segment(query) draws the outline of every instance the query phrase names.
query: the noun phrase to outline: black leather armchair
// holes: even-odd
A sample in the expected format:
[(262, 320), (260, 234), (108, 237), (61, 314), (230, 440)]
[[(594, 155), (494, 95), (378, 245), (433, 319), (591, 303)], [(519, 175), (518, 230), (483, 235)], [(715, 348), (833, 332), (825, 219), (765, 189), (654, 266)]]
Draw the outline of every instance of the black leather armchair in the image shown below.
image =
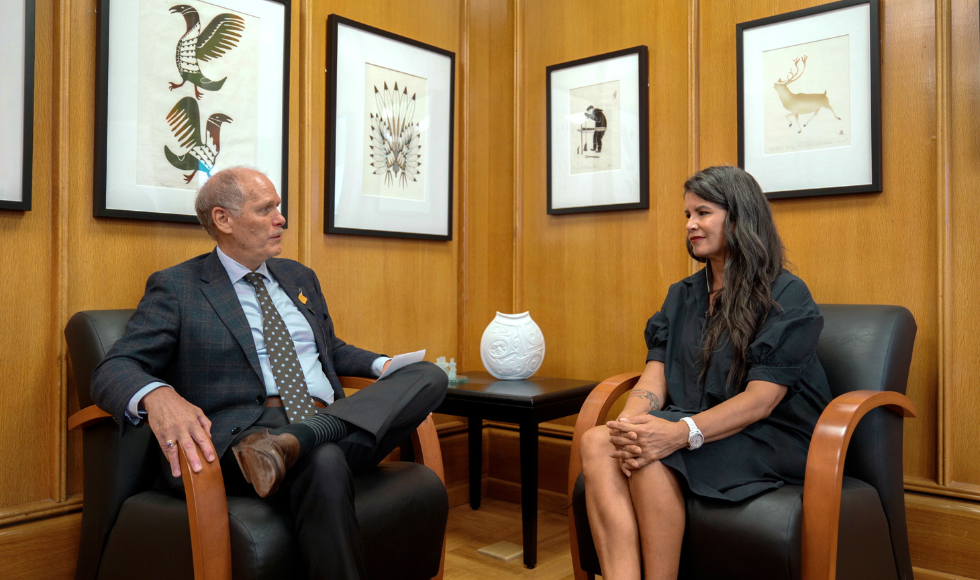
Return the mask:
[[(907, 309), (895, 306), (821, 305), (826, 324), (818, 343), (818, 356), (826, 371), (834, 399), (820, 417), (810, 444), (804, 486), (786, 486), (736, 504), (696, 497), (686, 498), (687, 520), (681, 560), (680, 579), (750, 578), (754, 580), (913, 580), (906, 525), (902, 465), (903, 416), (915, 416), (915, 406), (904, 396), (916, 330), (915, 320)], [(575, 576), (579, 580), (601, 574), (587, 515), (578, 444), (583, 433), (603, 421), (619, 396), (635, 385), (639, 374), (622, 374), (606, 380), (593, 391), (579, 415), (574, 432), (569, 473), (569, 492), (573, 497), (569, 520)]]
[[(69, 320), (65, 332), (82, 410), (70, 417), (69, 427), (84, 429), (84, 503), (76, 579), (190, 579), (225, 580), (230, 579), (305, 578), (306, 572), (294, 541), (288, 506), (252, 497), (226, 497), (218, 461), (194, 475), (181, 455), (185, 495), (169, 489), (160, 482), (161, 459), (149, 426), (127, 426), (123, 434), (114, 420), (91, 403), (89, 382), (93, 370), (120, 335), (134, 310), (80, 311)], [(442, 578), (448, 505), (439, 443), (431, 415), (412, 436), (416, 463), (390, 462), (356, 478), (356, 509), (371, 579), (405, 579)], [(344, 388), (361, 388), (372, 380), (343, 377)]]

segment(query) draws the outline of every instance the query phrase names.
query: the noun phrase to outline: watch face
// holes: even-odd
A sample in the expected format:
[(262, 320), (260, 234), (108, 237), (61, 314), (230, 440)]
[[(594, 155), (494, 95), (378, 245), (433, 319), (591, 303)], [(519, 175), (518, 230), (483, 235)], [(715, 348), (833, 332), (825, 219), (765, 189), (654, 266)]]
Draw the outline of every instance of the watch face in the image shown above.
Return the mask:
[(690, 435), (689, 444), (691, 449), (696, 449), (703, 445), (704, 439), (703, 435), (699, 432)]

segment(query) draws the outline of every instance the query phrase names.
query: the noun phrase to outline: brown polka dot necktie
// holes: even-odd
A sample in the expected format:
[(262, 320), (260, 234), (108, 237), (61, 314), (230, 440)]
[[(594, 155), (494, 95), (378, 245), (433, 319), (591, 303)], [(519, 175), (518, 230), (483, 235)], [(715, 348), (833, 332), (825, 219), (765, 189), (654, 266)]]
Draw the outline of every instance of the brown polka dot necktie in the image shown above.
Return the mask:
[(245, 275), (244, 279), (255, 289), (259, 304), (263, 314), (263, 334), (265, 346), (282, 401), (290, 423), (313, 417), (316, 412), (295, 347), (283, 320), (275, 306), (260, 274), (252, 272)]

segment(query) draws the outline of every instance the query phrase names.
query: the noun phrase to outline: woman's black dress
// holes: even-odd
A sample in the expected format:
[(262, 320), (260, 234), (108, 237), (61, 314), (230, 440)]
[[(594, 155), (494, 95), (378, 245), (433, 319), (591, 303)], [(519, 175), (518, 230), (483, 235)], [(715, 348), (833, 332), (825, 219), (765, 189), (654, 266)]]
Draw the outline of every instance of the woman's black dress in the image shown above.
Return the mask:
[[(819, 415), (830, 401), (830, 392), (825, 373), (816, 355), (817, 341), (823, 326), (823, 318), (804, 281), (784, 270), (771, 286), (772, 299), (781, 307), (781, 311), (773, 308), (748, 349), (748, 372), (740, 390), (751, 380), (762, 380), (790, 387), (785, 396), (768, 417), (727, 438), (705, 444), (698, 450), (681, 449), (661, 461), (682, 476), (691, 492), (699, 496), (738, 501), (785, 484), (802, 485), (810, 438)], [(698, 382), (700, 367), (698, 359), (702, 341), (702, 331), (708, 310), (708, 296), (706, 268), (671, 286), (662, 308), (648, 321), (645, 336), (649, 352), (647, 359), (664, 362), (668, 396), (667, 407), (650, 414), (672, 421), (701, 412), (727, 400), (727, 376), (733, 357), (733, 349), (727, 341), (712, 357), (702, 383)]]

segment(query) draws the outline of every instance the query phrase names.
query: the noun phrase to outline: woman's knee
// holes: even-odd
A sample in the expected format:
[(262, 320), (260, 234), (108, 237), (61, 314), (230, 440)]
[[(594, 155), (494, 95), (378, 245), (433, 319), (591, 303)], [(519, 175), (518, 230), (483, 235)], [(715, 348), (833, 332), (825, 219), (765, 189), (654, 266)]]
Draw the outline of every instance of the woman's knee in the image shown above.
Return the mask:
[(598, 460), (600, 461), (609, 459), (609, 455), (614, 449), (609, 440), (609, 429), (604, 426), (597, 426), (585, 432), (582, 437), (579, 448), (580, 456), (584, 469), (587, 464), (592, 465)]

